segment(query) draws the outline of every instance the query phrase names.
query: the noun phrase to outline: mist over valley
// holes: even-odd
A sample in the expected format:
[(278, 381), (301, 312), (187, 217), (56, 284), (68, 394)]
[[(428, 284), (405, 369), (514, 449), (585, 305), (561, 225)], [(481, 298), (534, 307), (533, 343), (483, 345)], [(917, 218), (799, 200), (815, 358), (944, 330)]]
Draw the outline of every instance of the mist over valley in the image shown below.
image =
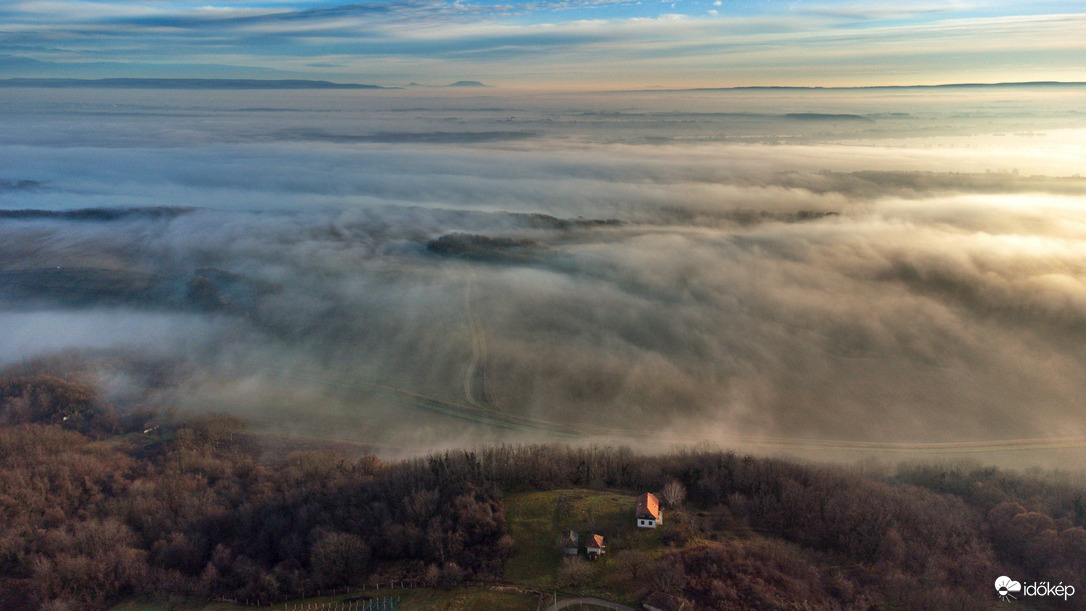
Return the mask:
[[(345, 439), (407, 454), (494, 441), (709, 444), (850, 458), (863, 452), (862, 443), (902, 444), (904, 454), (923, 450), (1045, 463), (1081, 454), (1083, 427), (1075, 399), (1086, 393), (1085, 179), (1081, 178), (1081, 88), (1060, 88), (1040, 109), (1030, 88), (1003, 89), (654, 92), (554, 94), (371, 91), (170, 91), (71, 89), (40, 90), (9, 87), (0, 91), (5, 113), (0, 223), (0, 364), (14, 371), (45, 367), (79, 373), (119, 405), (238, 415), (262, 430)], [(1037, 453), (1001, 452), (995, 442), (1037, 440)]]

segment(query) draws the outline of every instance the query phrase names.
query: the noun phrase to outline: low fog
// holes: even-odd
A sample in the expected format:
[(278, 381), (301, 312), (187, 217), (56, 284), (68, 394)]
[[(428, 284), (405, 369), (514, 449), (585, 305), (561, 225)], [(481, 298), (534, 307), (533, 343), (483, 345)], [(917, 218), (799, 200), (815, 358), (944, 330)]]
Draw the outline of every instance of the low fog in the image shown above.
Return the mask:
[(1080, 397), (1086, 396), (1086, 194), (1080, 89), (1041, 96), (1010, 90), (641, 93), (570, 96), (380, 92), (240, 92), (56, 91), (10, 88), (0, 94), (0, 366), (11, 372), (47, 369), (85, 378), (118, 406), (172, 413), (227, 411), (271, 435), (306, 435), (353, 441), (392, 453), (497, 441), (622, 442), (649, 451), (687, 443), (847, 457), (925, 452), (1037, 463), (1082, 459), (1086, 440)]

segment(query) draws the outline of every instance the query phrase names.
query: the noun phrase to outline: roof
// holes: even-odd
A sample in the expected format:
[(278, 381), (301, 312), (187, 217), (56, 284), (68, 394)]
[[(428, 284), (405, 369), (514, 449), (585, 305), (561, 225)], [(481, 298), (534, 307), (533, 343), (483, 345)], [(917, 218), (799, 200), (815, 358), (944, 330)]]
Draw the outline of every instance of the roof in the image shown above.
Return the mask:
[(576, 531), (570, 530), (568, 531), (564, 531), (561, 536), (564, 543), (571, 543), (575, 546), (579, 543), (579, 535)]
[(659, 519), (659, 502), (656, 496), (650, 493), (645, 493), (637, 499), (636, 518), (644, 518)]
[(586, 543), (586, 547), (600, 548), (604, 547), (603, 541), (604, 539), (602, 535), (596, 534), (592, 534), (587, 538)]

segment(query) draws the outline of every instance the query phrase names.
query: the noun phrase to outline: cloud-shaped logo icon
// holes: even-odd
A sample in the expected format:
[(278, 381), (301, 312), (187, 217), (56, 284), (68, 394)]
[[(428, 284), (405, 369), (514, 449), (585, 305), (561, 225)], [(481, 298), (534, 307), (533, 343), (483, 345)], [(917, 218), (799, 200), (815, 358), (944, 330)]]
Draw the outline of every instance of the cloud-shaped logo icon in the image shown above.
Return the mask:
[(1021, 592), (1022, 588), (1021, 583), (1013, 580), (1006, 576), (1001, 576), (995, 580), (994, 586), (1001, 600), (1006, 601), (1017, 598), (1011, 593)]

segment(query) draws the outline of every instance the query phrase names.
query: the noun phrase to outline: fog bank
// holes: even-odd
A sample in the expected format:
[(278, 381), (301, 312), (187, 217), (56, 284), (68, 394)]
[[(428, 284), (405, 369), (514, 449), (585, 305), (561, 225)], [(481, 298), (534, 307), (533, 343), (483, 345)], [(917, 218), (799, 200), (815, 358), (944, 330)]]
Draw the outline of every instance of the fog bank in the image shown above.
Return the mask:
[(666, 445), (704, 441), (736, 447), (853, 456), (872, 443), (877, 453), (943, 452), (1038, 462), (1081, 458), (1086, 435), (1076, 399), (1086, 395), (1086, 179), (1080, 178), (1083, 126), (1074, 92), (1041, 105), (1019, 92), (718, 92), (557, 97), (379, 92), (229, 92), (65, 91), (48, 103), (35, 103), (36, 90), (1, 90), (0, 252), (0, 367), (46, 366), (87, 376), (118, 404), (186, 411), (227, 410), (270, 432), (327, 436), (411, 452), (488, 441), (557, 440)]

